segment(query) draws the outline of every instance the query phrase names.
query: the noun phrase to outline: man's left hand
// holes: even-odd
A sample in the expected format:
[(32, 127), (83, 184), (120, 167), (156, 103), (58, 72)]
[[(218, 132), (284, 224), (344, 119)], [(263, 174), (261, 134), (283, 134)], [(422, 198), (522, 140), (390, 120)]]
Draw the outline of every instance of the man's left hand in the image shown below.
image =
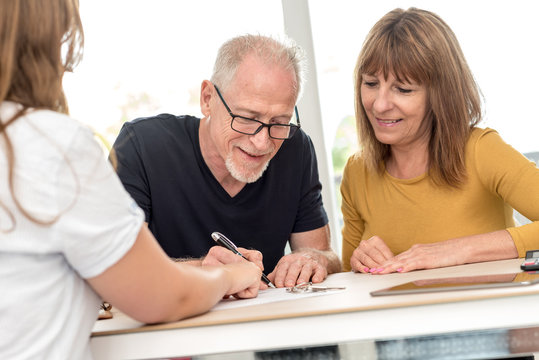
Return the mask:
[(300, 251), (286, 255), (280, 259), (274, 270), (268, 276), (268, 277), (276, 287), (291, 287), (301, 283), (311, 281), (314, 283), (318, 283), (324, 280), (328, 274), (326, 267), (327, 260), (324, 255), (315, 251)]

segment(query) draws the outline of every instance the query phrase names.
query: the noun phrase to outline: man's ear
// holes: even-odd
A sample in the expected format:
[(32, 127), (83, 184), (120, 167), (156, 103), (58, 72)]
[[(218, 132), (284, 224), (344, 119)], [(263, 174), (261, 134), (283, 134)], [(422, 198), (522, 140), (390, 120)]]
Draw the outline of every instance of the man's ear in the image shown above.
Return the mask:
[(210, 116), (210, 101), (214, 92), (213, 91), (213, 84), (208, 80), (204, 80), (201, 85), (200, 97), (200, 101), (201, 113), (206, 117)]

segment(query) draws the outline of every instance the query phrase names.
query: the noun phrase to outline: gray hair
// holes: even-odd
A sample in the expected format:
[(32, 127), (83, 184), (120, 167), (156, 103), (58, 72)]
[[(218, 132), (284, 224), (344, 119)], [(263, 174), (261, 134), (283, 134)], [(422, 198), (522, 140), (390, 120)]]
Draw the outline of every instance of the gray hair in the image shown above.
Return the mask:
[(216, 84), (224, 90), (233, 79), (240, 64), (247, 55), (253, 54), (269, 63), (280, 65), (286, 70), (294, 71), (296, 78), (294, 89), (299, 100), (305, 80), (306, 64), (306, 58), (303, 49), (296, 44), (292, 39), (284, 36), (282, 40), (267, 36), (247, 34), (233, 38), (225, 42), (220, 48), (217, 54), (212, 76), (211, 81)]

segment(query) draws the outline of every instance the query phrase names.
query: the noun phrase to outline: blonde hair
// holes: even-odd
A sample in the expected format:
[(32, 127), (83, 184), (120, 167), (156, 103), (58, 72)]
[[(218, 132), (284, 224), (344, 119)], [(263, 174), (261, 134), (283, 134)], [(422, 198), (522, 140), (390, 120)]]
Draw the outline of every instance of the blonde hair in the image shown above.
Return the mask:
[(267, 36), (247, 34), (233, 38), (224, 43), (218, 51), (211, 79), (211, 81), (219, 86), (221, 90), (225, 90), (233, 79), (240, 64), (247, 55), (253, 54), (269, 63), (281, 65), (284, 69), (293, 71), (296, 77), (295, 90), (297, 100), (301, 95), (305, 81), (306, 63), (306, 59), (304, 51), (290, 38), (285, 37), (281, 40)]
[[(14, 170), (15, 158), (13, 147), (5, 128), (13, 123), (30, 108), (51, 110), (68, 114), (68, 108), (62, 86), (62, 81), (65, 71), (72, 71), (82, 58), (83, 40), (83, 31), (79, 13), (78, 0), (10, 0), (0, 2), (0, 104), (7, 100), (22, 104), (22, 109), (9, 119), (0, 119), (0, 135), (4, 140), (5, 153), (8, 163), (8, 180), (10, 191), (19, 210), (30, 220), (40, 223), (45, 223), (35, 218), (24, 209), (14, 195)], [(13, 218), (5, 205), (0, 202), (0, 206)]]
[(408, 10), (396, 9), (388, 13), (379, 20), (370, 31), (359, 55), (355, 69), (355, 103), (356, 123), (363, 156), (371, 169), (380, 172), (384, 171), (383, 163), (390, 155), (390, 146), (378, 141), (362, 105), (361, 88), (363, 74), (373, 75), (380, 72), (387, 78), (389, 73), (393, 73), (399, 82), (413, 81), (425, 86), (427, 90), (427, 111), (424, 125), (430, 136), (429, 149), (429, 171), (435, 184), (459, 187), (466, 179), (466, 174), (464, 154), (467, 140), (471, 131), (482, 118), (480, 91), (468, 66), (456, 37), (447, 24), (437, 15), (431, 12), (415, 8), (409, 8)]

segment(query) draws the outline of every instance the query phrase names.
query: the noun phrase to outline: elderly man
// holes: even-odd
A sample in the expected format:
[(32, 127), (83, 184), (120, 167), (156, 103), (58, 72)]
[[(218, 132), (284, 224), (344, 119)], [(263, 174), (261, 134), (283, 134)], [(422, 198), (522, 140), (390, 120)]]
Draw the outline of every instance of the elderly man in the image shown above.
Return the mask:
[[(144, 211), (150, 229), (168, 255), (177, 258), (202, 258), (192, 262), (204, 265), (237, 261), (242, 258), (215, 244), (210, 234), (218, 230), (240, 247), (245, 256), (271, 272), (268, 276), (276, 286), (289, 286), (306, 281), (321, 282), (329, 273), (341, 271), (340, 260), (331, 249), (327, 215), (323, 207), (315, 152), (310, 138), (301, 130), (296, 104), (303, 82), (303, 52), (289, 40), (281, 41), (258, 35), (247, 35), (228, 40), (219, 50), (211, 80), (204, 80), (201, 85), (200, 100), (202, 118), (164, 114), (153, 117), (136, 119), (124, 125), (114, 145), (118, 174), (125, 187)], [(287, 241), (293, 252), (283, 257)]]

